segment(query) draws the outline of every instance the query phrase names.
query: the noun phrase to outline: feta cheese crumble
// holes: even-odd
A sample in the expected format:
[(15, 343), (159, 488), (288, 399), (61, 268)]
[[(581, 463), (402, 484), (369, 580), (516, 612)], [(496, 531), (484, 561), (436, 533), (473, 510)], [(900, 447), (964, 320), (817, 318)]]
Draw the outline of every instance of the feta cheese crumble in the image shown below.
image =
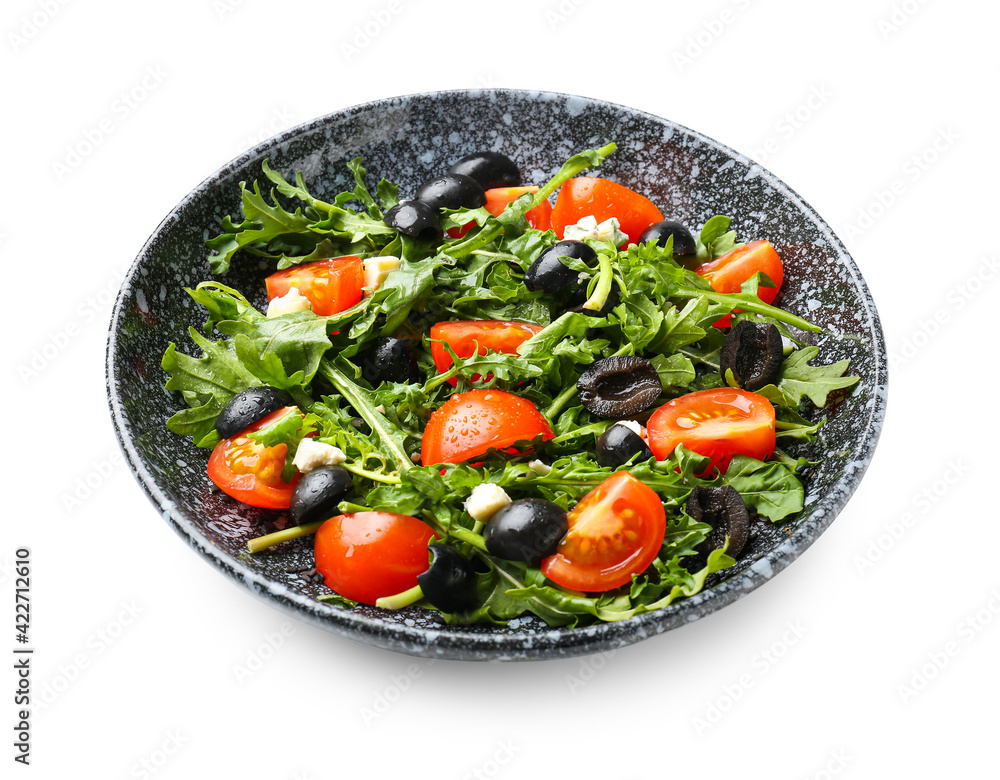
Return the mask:
[(300, 292), (297, 287), (292, 286), (284, 296), (278, 297), (271, 299), (268, 305), (266, 316), (268, 318), (272, 318), (300, 311), (311, 311), (312, 307), (310, 301), (304, 296)]
[(540, 460), (535, 459), (528, 462), (528, 467), (533, 471), (540, 476), (546, 476), (552, 472), (552, 467)]
[(308, 438), (304, 438), (299, 445), (292, 463), (300, 472), (307, 473), (320, 467), (338, 465), (346, 461), (345, 453), (339, 448), (322, 442), (318, 442)]
[(389, 273), (399, 268), (400, 262), (399, 257), (389, 256), (367, 258), (363, 261), (365, 282), (365, 287), (370, 287), (373, 291), (379, 289), (385, 280)]
[(616, 247), (620, 247), (629, 241), (628, 235), (620, 231), (620, 223), (614, 216), (598, 224), (595, 216), (585, 216), (574, 225), (567, 226), (564, 231), (564, 239), (581, 241), (586, 238), (613, 242)]
[(466, 510), (476, 521), (485, 522), (497, 511), (511, 502), (510, 498), (500, 486), (492, 483), (482, 483), (475, 487), (464, 505)]

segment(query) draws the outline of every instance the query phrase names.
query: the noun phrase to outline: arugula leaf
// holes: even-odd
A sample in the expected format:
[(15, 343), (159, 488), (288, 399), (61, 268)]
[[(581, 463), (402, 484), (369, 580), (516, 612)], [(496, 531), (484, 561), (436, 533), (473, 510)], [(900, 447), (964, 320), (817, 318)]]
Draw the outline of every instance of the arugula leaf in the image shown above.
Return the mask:
[(321, 358), (332, 347), (327, 334), (327, 320), (310, 312), (297, 312), (279, 317), (258, 319), (251, 322), (243, 320), (231, 320), (217, 323), (218, 330), (225, 335), (234, 337), (237, 356), (248, 370), (263, 383), (285, 390), (310, 383), (318, 370)]
[(819, 353), (819, 347), (811, 346), (794, 352), (784, 359), (779, 379), (778, 388), (788, 400), (791, 405), (799, 405), (803, 396), (807, 397), (818, 407), (825, 406), (829, 393), (848, 388), (860, 381), (858, 376), (843, 376), (849, 365), (849, 361), (845, 359), (829, 365), (814, 366), (809, 364)]
[(732, 460), (725, 476), (725, 481), (740, 494), (747, 506), (754, 508), (758, 513), (776, 522), (802, 510), (804, 498), (804, 488), (792, 471), (779, 462), (762, 462), (744, 455), (735, 455)]

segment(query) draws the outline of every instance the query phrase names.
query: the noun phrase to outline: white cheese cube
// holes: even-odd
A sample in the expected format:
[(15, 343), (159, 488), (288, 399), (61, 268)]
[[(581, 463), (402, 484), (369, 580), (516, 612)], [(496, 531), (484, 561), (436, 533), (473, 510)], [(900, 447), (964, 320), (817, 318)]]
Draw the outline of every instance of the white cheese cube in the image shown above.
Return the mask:
[(533, 471), (540, 476), (546, 476), (552, 472), (552, 467), (538, 459), (535, 459), (528, 462), (528, 467)]
[(389, 256), (373, 257), (363, 260), (365, 282), (365, 286), (371, 288), (373, 291), (379, 289), (390, 272), (399, 268), (400, 262), (399, 257)]
[(299, 444), (292, 464), (302, 473), (306, 473), (320, 467), (338, 465), (346, 461), (346, 455), (340, 448), (324, 443), (305, 438)]
[(272, 318), (300, 311), (311, 311), (312, 307), (310, 301), (304, 296), (300, 292), (297, 287), (292, 286), (284, 296), (274, 298), (270, 300), (267, 310), (266, 317)]
[(466, 510), (476, 521), (485, 522), (497, 511), (511, 502), (510, 498), (500, 486), (492, 483), (482, 483), (475, 487), (464, 505)]
[(589, 215), (582, 218), (574, 225), (567, 226), (564, 231), (564, 240), (575, 240), (594, 239), (602, 241), (612, 241), (617, 248), (628, 242), (628, 235), (619, 230), (620, 224), (616, 217), (612, 217), (598, 224), (595, 216)]

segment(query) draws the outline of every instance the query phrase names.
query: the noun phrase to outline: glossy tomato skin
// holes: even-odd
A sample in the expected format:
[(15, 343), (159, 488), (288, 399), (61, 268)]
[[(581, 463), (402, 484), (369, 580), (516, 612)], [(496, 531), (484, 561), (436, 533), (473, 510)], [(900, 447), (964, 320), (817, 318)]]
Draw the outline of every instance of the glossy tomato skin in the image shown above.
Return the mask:
[(432, 414), (423, 434), (421, 452), (422, 465), (463, 462), (486, 453), (489, 448), (505, 450), (518, 441), (532, 439), (540, 435), (546, 440), (554, 437), (554, 432), (546, 419), (530, 401), (505, 391), (490, 389), (477, 389), (454, 395)]
[[(528, 186), (524, 187), (502, 187), (485, 190), (486, 201), (484, 208), (493, 216), (500, 216), (509, 204), (522, 194), (529, 193), (533, 194), (539, 191), (539, 186)], [(546, 200), (525, 214), (525, 218), (531, 227), (538, 230), (545, 231), (551, 228), (552, 205)], [(477, 223), (471, 222), (461, 227), (453, 228), (448, 231), (448, 235), (453, 238), (463, 236)]]
[(377, 599), (405, 591), (417, 585), (417, 576), (427, 570), (429, 565), (428, 543), (435, 534), (429, 526), (417, 518), (407, 515), (383, 512), (360, 512), (332, 517), (324, 523), (316, 534), (314, 544), (316, 570), (323, 574), (325, 584), (341, 596), (373, 606)]
[(263, 508), (286, 508), (290, 506), (291, 497), (301, 475), (296, 473), (291, 482), (286, 482), (281, 478), (288, 447), (283, 444), (273, 447), (265, 447), (248, 438), (248, 434), (268, 425), (288, 413), (293, 407), (285, 407), (270, 413), (231, 437), (221, 440), (214, 448), (208, 463), (207, 470), (209, 478), (226, 494), (248, 505)]
[(516, 353), (518, 346), (541, 330), (543, 327), (532, 323), (513, 321), (481, 320), (479, 321), (449, 321), (437, 323), (431, 327), (430, 336), (432, 340), (431, 351), (435, 365), (439, 373), (447, 371), (453, 363), (453, 359), (441, 342), (446, 342), (459, 358), (468, 358), (476, 353), (478, 343), (478, 355), (484, 355), (488, 350), (510, 354)]
[(599, 223), (612, 217), (618, 218), (621, 231), (628, 235), (630, 243), (636, 243), (643, 232), (652, 224), (663, 220), (663, 215), (648, 198), (622, 185), (603, 179), (588, 177), (576, 177), (563, 184), (552, 212), (551, 223), (558, 237), (562, 239), (566, 227), (575, 224), (584, 216), (594, 216)]
[[(775, 287), (758, 287), (758, 296), (764, 303), (772, 304), (780, 290), (784, 278), (783, 265), (775, 249), (769, 242), (760, 240), (748, 243), (744, 246), (736, 249), (717, 259), (701, 265), (694, 271), (707, 280), (716, 292), (731, 294), (740, 292), (741, 285), (758, 272), (763, 272), (774, 282)], [(732, 318), (727, 315), (714, 323), (715, 327), (729, 327)]]
[(310, 301), (314, 313), (321, 316), (327, 316), (343, 311), (360, 302), (363, 296), (364, 276), (363, 261), (357, 256), (344, 256), (295, 266), (268, 276), (265, 281), (269, 301), (275, 298), (285, 296), (293, 285)]
[(733, 456), (740, 453), (763, 461), (773, 452), (775, 445), (775, 411), (771, 403), (764, 397), (748, 391), (729, 388), (718, 388), (693, 392), (669, 401), (654, 412), (647, 424), (649, 446), (656, 458), (661, 460), (667, 458), (679, 444), (697, 453), (711, 458), (711, 465), (724, 474)]
[(568, 514), (569, 530), (560, 543), (557, 553), (541, 561), (541, 571), (546, 577), (562, 587), (585, 592), (603, 592), (627, 584), (634, 575), (642, 573), (655, 559), (663, 543), (666, 523), (663, 503), (654, 491), (625, 470), (613, 474), (585, 496)]

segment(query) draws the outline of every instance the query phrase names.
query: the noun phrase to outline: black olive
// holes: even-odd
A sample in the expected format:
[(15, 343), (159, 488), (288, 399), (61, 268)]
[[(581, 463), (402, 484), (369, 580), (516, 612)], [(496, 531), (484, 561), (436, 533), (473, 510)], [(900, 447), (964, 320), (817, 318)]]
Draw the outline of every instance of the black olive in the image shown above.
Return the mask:
[(743, 389), (755, 391), (778, 380), (784, 358), (782, 341), (778, 329), (772, 324), (758, 323), (745, 320), (736, 323), (726, 337), (720, 352), (720, 373), (725, 383), (727, 369), (732, 371), (736, 383)]
[(596, 452), (596, 458), (599, 464), (606, 467), (616, 468), (629, 462), (637, 455), (636, 462), (642, 462), (652, 458), (653, 454), (644, 440), (630, 428), (619, 424), (613, 424), (597, 439)]
[(431, 554), (430, 567), (416, 578), (426, 600), (445, 613), (459, 613), (468, 611), (475, 605), (475, 575), (470, 561), (463, 555), (451, 547), (441, 544), (431, 544), (428, 548)]
[(541, 251), (523, 276), (524, 285), (531, 291), (542, 290), (549, 293), (554, 293), (567, 289), (577, 282), (579, 273), (568, 268), (559, 258), (566, 257), (578, 259), (591, 267), (597, 266), (597, 254), (588, 244), (578, 241), (561, 241)]
[(425, 204), (435, 210), (445, 208), (449, 209), (466, 208), (477, 208), (485, 205), (486, 199), (483, 187), (473, 179), (468, 176), (457, 174), (447, 174), (427, 180), (419, 187), (415, 195), (416, 200)]
[(511, 159), (500, 153), (491, 151), (486, 151), (468, 155), (455, 163), (447, 170), (448, 174), (459, 174), (471, 177), (485, 189), (520, 186), (521, 180), (521, 174), (516, 164)]
[(494, 556), (507, 560), (522, 561), (536, 566), (543, 558), (555, 553), (561, 540), (568, 530), (567, 513), (557, 505), (544, 499), (521, 499), (510, 503), (495, 512), (488, 520), (482, 534), (488, 551)]
[(419, 372), (412, 348), (408, 341), (391, 337), (379, 337), (374, 341), (372, 346), (361, 356), (360, 363), (363, 378), (375, 387), (386, 381), (400, 383), (413, 382), (418, 378)]
[(721, 549), (729, 536), (728, 556), (737, 557), (745, 546), (749, 532), (749, 515), (742, 497), (733, 487), (728, 485), (721, 487), (695, 487), (689, 496), (686, 506), (686, 511), (695, 521), (711, 525), (713, 529), (706, 540), (699, 547), (699, 551), (706, 554), (715, 549)]
[(637, 243), (645, 243), (654, 239), (660, 247), (665, 246), (669, 237), (673, 235), (673, 254), (676, 259), (696, 254), (696, 242), (690, 231), (682, 224), (669, 220), (664, 220), (651, 225), (642, 232)]
[(340, 466), (324, 466), (310, 471), (303, 475), (293, 491), (290, 502), (290, 515), (294, 522), (299, 525), (327, 519), (336, 513), (338, 504), (353, 488), (352, 474)]
[(636, 356), (614, 356), (596, 361), (582, 374), (577, 383), (578, 396), (585, 409), (600, 417), (611, 418), (622, 418), (634, 415), (652, 406), (662, 392), (662, 385), (654, 366), (649, 360)]
[(386, 225), (396, 230), (403, 235), (423, 240), (435, 240), (441, 235), (436, 211), (427, 204), (414, 200), (409, 200), (398, 204), (389, 209), (383, 220)]
[(216, 422), (216, 429), (222, 438), (230, 438), (245, 428), (278, 409), (293, 405), (294, 401), (287, 392), (266, 386), (248, 388), (235, 395), (218, 415)]

